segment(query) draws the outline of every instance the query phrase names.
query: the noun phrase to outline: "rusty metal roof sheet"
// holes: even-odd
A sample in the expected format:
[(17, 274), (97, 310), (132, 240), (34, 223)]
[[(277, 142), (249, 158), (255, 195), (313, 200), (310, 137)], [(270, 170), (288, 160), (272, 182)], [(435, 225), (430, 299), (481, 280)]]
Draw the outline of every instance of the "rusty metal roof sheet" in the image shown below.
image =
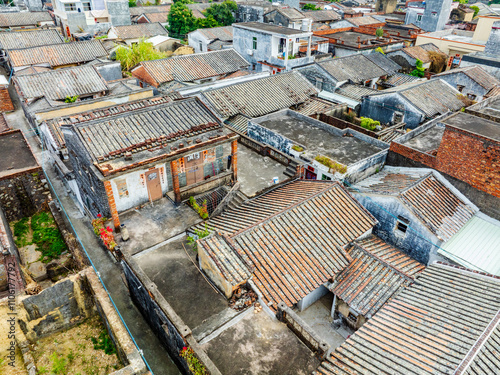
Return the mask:
[[(163, 35), (168, 36), (168, 31), (158, 22), (151, 23), (145, 23), (135, 24), (123, 26), (115, 26), (111, 29), (116, 33), (118, 39), (124, 40), (129, 39), (148, 38), (159, 35)], [(165, 20), (162, 22), (166, 22), (166, 18)]]
[(318, 93), (315, 87), (303, 76), (299, 72), (293, 71), (291, 72), (257, 79), (203, 92), (202, 95), (207, 102), (224, 118), (236, 115), (241, 114), (251, 117), (258, 117), (275, 111), (306, 102), (312, 96)]
[(60, 44), (19, 49), (9, 51), (9, 58), (13, 67), (25, 66), (43, 64), (47, 64), (53, 67), (89, 62), (97, 58), (107, 56), (107, 53), (100, 40), (95, 39), (86, 41), (66, 43)]
[[(476, 274), (457, 267), (440, 264), (433, 264), (420, 274), (415, 283), (405, 289), (388, 303), (373, 317), (339, 347), (330, 356), (317, 370), (317, 374), (326, 375), (384, 375), (395, 374), (418, 375), (453, 374), (465, 357), (498, 315), (500, 307), (500, 279)], [(498, 361), (492, 364), (493, 374), (500, 372)], [(499, 351), (493, 346), (493, 354)], [(489, 372), (479, 372), (484, 375)], [(496, 341), (491, 341), (492, 346)]]
[(0, 27), (14, 27), (23, 26), (38, 25), (42, 22), (49, 22), (53, 21), (53, 20), (49, 13), (45, 11), (41, 11), (39, 12), (16, 12), (0, 13)]
[[(291, 205), (288, 199), (284, 209), (259, 221), (250, 221), (250, 226), (244, 227), (230, 236), (235, 250), (242, 256), (246, 263), (255, 267), (252, 280), (261, 292), (265, 303), (273, 309), (277, 308), (278, 303), (283, 302), (291, 306), (334, 277), (350, 263), (351, 259), (343, 247), (371, 229), (378, 222), (338, 183), (328, 183), (319, 185), (322, 189)], [(245, 202), (241, 207), (247, 206), (251, 200)], [(269, 194), (257, 198), (265, 197), (269, 199)], [(306, 182), (289, 185), (302, 185)], [(268, 201), (268, 205), (272, 205), (272, 201)]]
[(55, 44), (62, 44), (64, 41), (61, 35), (57, 30), (51, 29), (45, 30), (22, 31), (18, 32), (0, 32), (0, 49), (4, 49), (8, 50), (13, 49), (27, 48), (31, 47)]
[(14, 79), (17, 82), (20, 93), (25, 99), (29, 100), (40, 97), (45, 97), (51, 100), (63, 100), (68, 97), (89, 95), (109, 90), (106, 82), (98, 72), (94, 66), (78, 66), (74, 67), (52, 70), (34, 74), (15, 76)]
[(332, 292), (345, 302), (358, 313), (370, 319), (378, 310), (401, 290), (412, 283), (416, 275), (424, 270), (425, 266), (414, 260), (396, 248), (386, 243), (373, 235), (365, 239), (355, 242), (348, 253), (353, 259), (349, 266), (340, 273), (332, 287)]
[(154, 81), (159, 85), (175, 80), (183, 82), (189, 82), (207, 78), (219, 76), (235, 72), (241, 69), (248, 67), (249, 63), (234, 49), (224, 49), (222, 50), (172, 57), (164, 59), (145, 61), (141, 62), (135, 69), (142, 66)]

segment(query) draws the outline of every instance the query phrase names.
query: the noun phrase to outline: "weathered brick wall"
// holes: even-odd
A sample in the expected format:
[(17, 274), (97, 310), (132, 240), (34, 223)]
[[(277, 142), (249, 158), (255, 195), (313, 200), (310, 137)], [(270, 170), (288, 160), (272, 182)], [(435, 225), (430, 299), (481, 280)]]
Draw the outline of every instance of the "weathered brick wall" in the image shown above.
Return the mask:
[(463, 132), (457, 129), (447, 127), (444, 133), (437, 155), (436, 169), (463, 181), (476, 188), (494, 196), (500, 197), (500, 143), (492, 141), (482, 137)]
[(390, 146), (390, 151), (397, 153), (405, 157), (415, 161), (423, 164), (431, 168), (435, 168), (436, 157), (411, 148), (395, 142), (392, 142)]
[(8, 86), (0, 86), (0, 112), (6, 112), (13, 111), (14, 107), (8, 91)]
[(4, 211), (8, 222), (21, 219), (22, 217), (31, 216), (43, 207), (47, 203), (52, 199), (43, 173), (40, 166), (24, 173), (8, 176), (0, 181), (0, 205)]

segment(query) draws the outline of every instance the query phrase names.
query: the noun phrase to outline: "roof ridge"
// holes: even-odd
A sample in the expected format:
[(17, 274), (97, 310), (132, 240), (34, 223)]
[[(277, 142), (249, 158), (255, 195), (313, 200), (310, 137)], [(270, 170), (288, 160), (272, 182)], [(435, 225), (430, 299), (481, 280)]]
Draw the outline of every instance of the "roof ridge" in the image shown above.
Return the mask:
[(431, 264), (437, 267), (450, 268), (451, 268), (455, 269), (464, 274), (470, 274), (481, 277), (491, 279), (495, 282), (500, 282), (500, 276), (499, 276), (481, 271), (477, 271), (463, 266), (451, 264), (440, 261), (435, 261), (435, 262)]
[(322, 189), (318, 192), (308, 197), (303, 198), (297, 202), (275, 213), (260, 220), (248, 227), (239, 230), (231, 235), (231, 238), (233, 238), (251, 230), (263, 223), (267, 222), (276, 217), (280, 216), (285, 213), (300, 205), (313, 199), (323, 194), (327, 191), (331, 189), (335, 186), (341, 187), (340, 183), (337, 181), (331, 183), (331, 185), (327, 183), (327, 186)]
[(421, 183), (431, 176), (434, 176), (434, 173), (431, 171), (426, 174), (423, 175), (418, 179), (407, 187), (407, 188), (400, 190), (398, 196), (401, 196), (408, 191)]
[[(391, 264), (378, 256), (372, 253), (368, 250), (363, 247), (356, 241), (352, 243), (354, 247), (362, 251), (373, 258), (380, 262), (384, 265), (387, 266), (393, 270), (397, 273), (409, 280), (411, 283), (416, 282), (416, 278), (411, 276), (400, 270), (396, 267)], [(399, 249), (396, 250), (400, 251)]]
[(470, 366), (473, 361), (477, 356), (496, 328), (500, 326), (500, 310), (498, 310), (496, 314), (485, 328), (474, 344), (472, 346), (459, 365), (456, 369), (453, 375), (463, 375), (467, 370)]

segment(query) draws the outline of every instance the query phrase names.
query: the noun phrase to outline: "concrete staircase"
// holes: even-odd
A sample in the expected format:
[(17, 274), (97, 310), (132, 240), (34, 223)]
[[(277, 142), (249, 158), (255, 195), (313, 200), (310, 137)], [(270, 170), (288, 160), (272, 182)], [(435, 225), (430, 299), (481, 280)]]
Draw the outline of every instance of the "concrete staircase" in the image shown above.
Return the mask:
[(297, 167), (299, 164), (294, 160), (290, 160), (290, 161), (285, 171), (284, 172), (285, 175), (289, 177), (295, 177), (296, 175)]

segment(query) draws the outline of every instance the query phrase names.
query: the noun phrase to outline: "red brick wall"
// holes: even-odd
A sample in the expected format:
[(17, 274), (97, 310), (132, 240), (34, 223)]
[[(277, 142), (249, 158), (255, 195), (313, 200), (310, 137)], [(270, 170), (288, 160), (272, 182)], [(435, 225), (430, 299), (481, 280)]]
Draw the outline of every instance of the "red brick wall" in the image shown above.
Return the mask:
[(0, 87), (0, 112), (4, 112), (13, 111), (14, 107), (9, 94), (8, 90), (8, 86), (2, 86), (4, 87)]
[(437, 154), (436, 163), (436, 169), (463, 181), (476, 188), (494, 196), (500, 197), (500, 143), (496, 142), (455, 129), (447, 127), (445, 131)]
[(390, 151), (397, 153), (410, 159), (421, 163), (431, 168), (435, 168), (436, 157), (419, 151), (408, 147), (398, 143), (392, 142), (390, 146)]

